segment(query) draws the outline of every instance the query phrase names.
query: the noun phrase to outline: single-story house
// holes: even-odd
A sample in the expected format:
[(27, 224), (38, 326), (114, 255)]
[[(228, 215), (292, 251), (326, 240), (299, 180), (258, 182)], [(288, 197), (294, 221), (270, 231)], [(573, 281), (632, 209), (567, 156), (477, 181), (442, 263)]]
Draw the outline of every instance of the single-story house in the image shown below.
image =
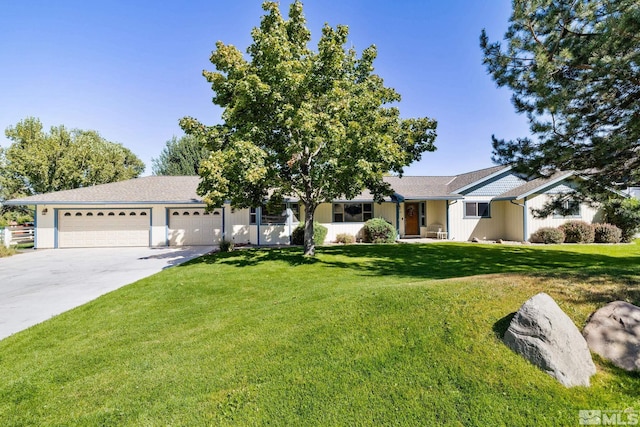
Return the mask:
[[(262, 245), (288, 244), (293, 230), (304, 217), (304, 208), (294, 199), (288, 199), (278, 210), (270, 211), (263, 207), (236, 209), (228, 204), (208, 212), (201, 198), (196, 192), (199, 181), (198, 176), (148, 176), (130, 180), (38, 195), (6, 201), (6, 205), (35, 205), (35, 248), (52, 248), (122, 246), (148, 246), (152, 247), (218, 244), (223, 238), (234, 242)], [(385, 177), (395, 192), (382, 203), (375, 203), (370, 193), (366, 192), (351, 200), (338, 200), (320, 205), (316, 212), (316, 220), (328, 228), (327, 241), (333, 241), (340, 232), (360, 237), (364, 222), (373, 217), (382, 217), (395, 226), (400, 237), (432, 237), (465, 242), (470, 239), (525, 241), (540, 227), (557, 226), (569, 219), (580, 219), (591, 223), (599, 213), (587, 204), (572, 204), (570, 217), (555, 215), (540, 220), (532, 215), (532, 209), (539, 208), (555, 194), (576, 191), (573, 173), (559, 173), (550, 178), (525, 181), (506, 166), (496, 166), (455, 176), (423, 176)]]

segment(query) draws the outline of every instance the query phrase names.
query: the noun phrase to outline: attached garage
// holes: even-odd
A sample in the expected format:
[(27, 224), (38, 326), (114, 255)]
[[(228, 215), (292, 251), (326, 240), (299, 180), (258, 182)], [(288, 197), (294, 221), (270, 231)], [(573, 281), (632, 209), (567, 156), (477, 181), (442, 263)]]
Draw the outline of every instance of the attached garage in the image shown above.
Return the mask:
[(219, 244), (222, 239), (222, 212), (218, 209), (212, 212), (208, 212), (202, 208), (182, 208), (180, 209), (168, 209), (168, 215), (169, 219), (168, 238), (170, 246), (191, 246)]
[(139, 246), (150, 246), (150, 227), (151, 223), (150, 209), (58, 209), (57, 246), (61, 248), (84, 247), (116, 247)]

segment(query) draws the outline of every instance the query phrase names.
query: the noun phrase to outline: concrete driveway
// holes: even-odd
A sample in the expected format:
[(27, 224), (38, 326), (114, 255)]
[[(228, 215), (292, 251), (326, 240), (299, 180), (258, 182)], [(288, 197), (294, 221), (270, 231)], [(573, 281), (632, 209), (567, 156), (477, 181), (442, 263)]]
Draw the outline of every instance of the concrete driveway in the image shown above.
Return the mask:
[(198, 247), (168, 248), (110, 248), (35, 250), (0, 259), (0, 339), (4, 338), (73, 308), (88, 302), (102, 295), (167, 268), (184, 262), (213, 250), (214, 246), (202, 246)]

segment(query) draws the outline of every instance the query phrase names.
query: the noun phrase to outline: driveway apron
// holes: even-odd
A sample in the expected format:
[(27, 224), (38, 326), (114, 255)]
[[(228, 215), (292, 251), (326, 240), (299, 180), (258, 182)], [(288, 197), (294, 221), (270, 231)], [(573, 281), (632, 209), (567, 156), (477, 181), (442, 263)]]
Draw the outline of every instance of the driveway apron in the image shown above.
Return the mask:
[(108, 248), (35, 250), (0, 259), (0, 340), (66, 311), (86, 303), (100, 296), (126, 285), (214, 250), (214, 246), (200, 246), (198, 247), (166, 248)]

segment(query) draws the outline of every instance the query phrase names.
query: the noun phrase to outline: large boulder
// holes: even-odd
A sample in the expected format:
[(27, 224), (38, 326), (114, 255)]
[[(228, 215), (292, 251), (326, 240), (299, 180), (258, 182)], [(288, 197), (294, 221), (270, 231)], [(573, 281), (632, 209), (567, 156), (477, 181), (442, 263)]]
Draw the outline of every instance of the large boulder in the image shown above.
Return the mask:
[(504, 341), (507, 346), (556, 379), (566, 387), (590, 386), (590, 377), (596, 373), (596, 369), (591, 357), (586, 341), (572, 321), (560, 308), (550, 296), (545, 293), (539, 293), (525, 302), (517, 312), (511, 322), (504, 336)]
[(584, 336), (591, 350), (620, 368), (630, 371), (640, 370), (640, 307), (621, 301), (614, 301), (594, 312), (590, 317), (583, 331)]

